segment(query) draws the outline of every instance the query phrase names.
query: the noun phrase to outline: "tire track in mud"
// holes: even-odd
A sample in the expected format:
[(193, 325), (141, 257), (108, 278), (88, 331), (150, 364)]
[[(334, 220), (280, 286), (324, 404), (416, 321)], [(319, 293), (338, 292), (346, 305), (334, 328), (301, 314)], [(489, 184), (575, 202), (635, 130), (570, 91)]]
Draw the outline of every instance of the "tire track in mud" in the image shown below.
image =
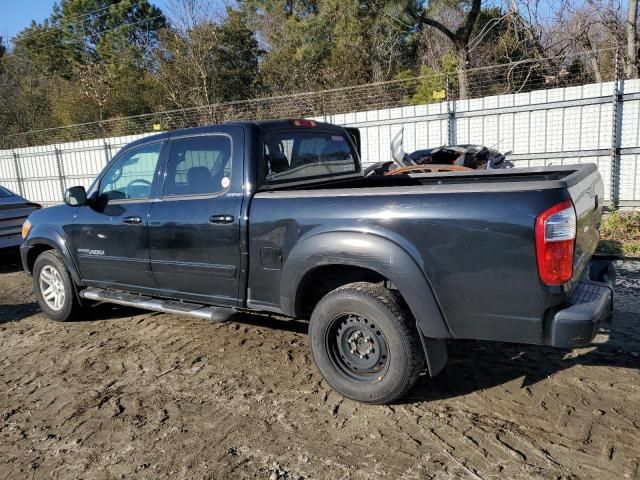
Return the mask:
[(463, 342), (451, 346), (451, 362), (437, 379), (424, 378), (401, 404), (373, 407), (347, 401), (332, 391), (312, 367), (305, 337), (298, 322), (286, 322), (267, 316), (250, 315), (226, 324), (210, 324), (199, 320), (108, 306), (93, 307), (84, 322), (53, 324), (35, 312), (29, 279), (20, 272), (0, 274), (0, 476), (15, 478), (151, 478), (269, 478), (275, 471), (280, 478), (411, 478), (639, 478), (640, 378), (638, 360), (629, 353), (640, 350), (637, 297), (640, 286), (640, 271), (632, 266), (621, 272), (624, 279), (617, 296), (622, 298), (610, 342), (571, 352), (516, 345)]

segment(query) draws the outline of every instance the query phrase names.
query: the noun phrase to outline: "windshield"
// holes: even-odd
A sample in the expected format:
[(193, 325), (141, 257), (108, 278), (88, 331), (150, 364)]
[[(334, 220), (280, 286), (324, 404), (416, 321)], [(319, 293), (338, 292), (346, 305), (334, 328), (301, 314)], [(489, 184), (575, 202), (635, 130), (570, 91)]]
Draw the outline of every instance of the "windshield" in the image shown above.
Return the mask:
[(0, 198), (12, 197), (14, 195), (11, 192), (0, 186)]
[(315, 130), (292, 130), (266, 134), (264, 142), (265, 178), (267, 183), (275, 183), (357, 172), (358, 164), (356, 155), (347, 137), (339, 132), (326, 132)]

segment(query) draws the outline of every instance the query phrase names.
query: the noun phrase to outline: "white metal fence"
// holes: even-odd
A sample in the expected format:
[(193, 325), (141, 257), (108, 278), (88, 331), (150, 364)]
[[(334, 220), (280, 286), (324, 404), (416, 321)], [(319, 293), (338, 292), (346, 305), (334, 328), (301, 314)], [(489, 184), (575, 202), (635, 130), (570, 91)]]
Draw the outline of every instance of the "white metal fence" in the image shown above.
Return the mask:
[[(449, 144), (479, 143), (512, 153), (508, 156), (518, 167), (592, 162), (597, 164), (605, 182), (607, 201), (623, 207), (640, 208), (640, 80), (634, 79), (479, 98), (323, 116), (316, 119), (361, 129), (363, 163), (368, 164), (389, 159), (390, 141), (398, 130), (404, 126), (405, 151), (409, 151)], [(0, 183), (30, 199), (45, 204), (61, 203), (63, 190), (73, 185), (87, 185), (123, 145), (150, 134), (137, 135), (5, 150), (0, 150)]]

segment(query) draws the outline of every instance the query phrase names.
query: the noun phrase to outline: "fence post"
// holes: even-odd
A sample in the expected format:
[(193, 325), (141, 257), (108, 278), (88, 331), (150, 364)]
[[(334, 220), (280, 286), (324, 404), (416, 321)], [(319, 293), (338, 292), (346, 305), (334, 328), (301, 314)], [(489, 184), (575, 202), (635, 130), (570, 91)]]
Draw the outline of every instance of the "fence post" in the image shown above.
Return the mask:
[(612, 131), (610, 157), (611, 159), (611, 176), (610, 187), (611, 197), (610, 199), (612, 208), (617, 208), (619, 203), (619, 191), (620, 155), (621, 130), (622, 126), (622, 106), (624, 90), (624, 80), (621, 76), (621, 64), (620, 47), (616, 47), (614, 74), (614, 87), (612, 99)]
[(14, 163), (14, 167), (16, 174), (16, 178), (18, 186), (18, 192), (20, 196), (24, 197), (25, 195), (24, 189), (23, 186), (23, 181), (20, 168), (19, 161), (19, 156), (16, 152), (12, 151), (12, 154)]
[(106, 141), (103, 141), (105, 154), (105, 161), (106, 159), (105, 165), (108, 164), (111, 159), (111, 146)]
[(61, 150), (54, 146), (54, 150), (58, 172), (60, 188), (61, 192), (61, 198), (64, 198), (65, 188), (65, 177), (62, 162), (62, 154)]
[(456, 145), (457, 142), (456, 125), (455, 98), (453, 101), (453, 107), (450, 97), (450, 85), (449, 74), (446, 74), (446, 89), (445, 94), (447, 106), (447, 117), (448, 137), (448, 141), (449, 145)]

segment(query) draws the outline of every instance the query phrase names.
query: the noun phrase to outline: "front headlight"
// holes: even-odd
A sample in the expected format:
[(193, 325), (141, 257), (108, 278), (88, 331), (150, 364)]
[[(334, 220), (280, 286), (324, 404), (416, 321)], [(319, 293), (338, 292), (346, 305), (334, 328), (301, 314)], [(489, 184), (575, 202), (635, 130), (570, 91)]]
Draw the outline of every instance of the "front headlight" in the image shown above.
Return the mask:
[(23, 239), (25, 239), (29, 232), (32, 226), (29, 220), (25, 220), (24, 224), (23, 222), (22, 230), (21, 234)]

